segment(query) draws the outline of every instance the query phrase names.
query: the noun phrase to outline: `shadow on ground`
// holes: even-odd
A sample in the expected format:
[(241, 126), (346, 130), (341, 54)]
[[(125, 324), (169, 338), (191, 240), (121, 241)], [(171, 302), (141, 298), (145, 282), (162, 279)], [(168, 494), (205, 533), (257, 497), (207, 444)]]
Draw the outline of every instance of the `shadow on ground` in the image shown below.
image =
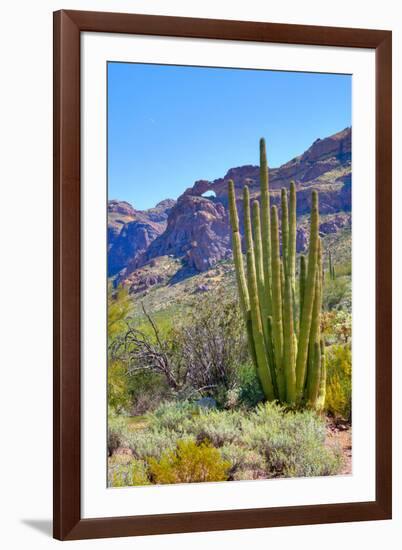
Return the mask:
[(47, 535), (48, 537), (52, 537), (52, 532), (53, 522), (49, 519), (22, 519), (21, 522), (22, 523), (43, 534)]

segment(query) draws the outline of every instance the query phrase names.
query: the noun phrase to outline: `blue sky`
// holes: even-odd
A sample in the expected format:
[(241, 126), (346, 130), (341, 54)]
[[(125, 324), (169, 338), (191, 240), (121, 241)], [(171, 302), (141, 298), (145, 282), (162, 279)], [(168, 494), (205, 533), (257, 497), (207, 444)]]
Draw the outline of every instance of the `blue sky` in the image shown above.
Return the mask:
[(270, 167), (276, 167), (305, 151), (316, 138), (323, 138), (351, 125), (351, 75), (341, 75), (212, 68), (120, 63), (108, 63), (108, 199), (126, 200), (139, 209), (149, 208), (165, 198), (176, 198), (198, 179), (212, 180), (224, 176), (228, 169), (246, 164), (258, 164), (258, 141), (263, 135), (266, 139), (268, 160)]

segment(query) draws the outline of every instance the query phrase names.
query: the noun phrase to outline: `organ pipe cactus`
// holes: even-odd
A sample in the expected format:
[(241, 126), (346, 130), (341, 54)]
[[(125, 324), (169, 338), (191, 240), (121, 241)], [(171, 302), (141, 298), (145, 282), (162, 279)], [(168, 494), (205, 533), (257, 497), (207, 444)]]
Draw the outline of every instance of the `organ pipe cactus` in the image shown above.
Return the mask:
[(329, 270), (329, 276), (331, 280), (335, 280), (336, 278), (335, 266), (332, 259), (331, 251), (329, 250), (328, 254)]
[(287, 189), (281, 190), (281, 211), (279, 217), (277, 206), (270, 206), (270, 196), (265, 141), (260, 139), (260, 202), (254, 199), (250, 208), (250, 191), (246, 185), (243, 190), (244, 231), (247, 270), (244, 265), (234, 182), (229, 180), (229, 207), (232, 230), (232, 247), (240, 302), (245, 321), (250, 352), (266, 398), (294, 405), (304, 405), (320, 410), (324, 407), (326, 377), (325, 350), (320, 327), (323, 282), (322, 251), (319, 236), (319, 211), (317, 190), (312, 192), (312, 203), (310, 219), (310, 238), (308, 256), (300, 258), (298, 294), (296, 293), (296, 187), (294, 182), (290, 183), (289, 198)]

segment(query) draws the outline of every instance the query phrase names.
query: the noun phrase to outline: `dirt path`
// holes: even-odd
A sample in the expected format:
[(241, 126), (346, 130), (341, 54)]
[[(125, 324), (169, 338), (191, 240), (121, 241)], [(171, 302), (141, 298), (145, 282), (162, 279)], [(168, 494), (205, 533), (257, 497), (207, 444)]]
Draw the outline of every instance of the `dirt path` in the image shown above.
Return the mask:
[(327, 419), (327, 430), (326, 445), (329, 447), (340, 447), (343, 457), (343, 465), (339, 475), (347, 475), (352, 473), (352, 428), (349, 424), (343, 423), (334, 423), (333, 419)]

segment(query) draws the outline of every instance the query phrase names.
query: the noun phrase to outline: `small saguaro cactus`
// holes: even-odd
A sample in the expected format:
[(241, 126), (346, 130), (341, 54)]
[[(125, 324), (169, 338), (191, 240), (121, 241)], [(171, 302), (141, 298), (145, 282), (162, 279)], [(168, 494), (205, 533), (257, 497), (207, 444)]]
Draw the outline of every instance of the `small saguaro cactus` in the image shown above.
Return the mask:
[[(229, 202), (232, 231), (232, 247), (240, 302), (245, 321), (250, 353), (267, 400), (276, 400), (293, 405), (304, 405), (319, 409), (324, 407), (326, 378), (324, 343), (321, 336), (320, 322), (322, 306), (322, 250), (319, 235), (319, 212), (317, 191), (312, 191), (312, 206), (310, 220), (310, 237), (308, 257), (300, 257), (298, 308), (296, 298), (296, 184), (291, 181), (289, 196), (286, 189), (281, 190), (281, 229), (279, 226), (278, 207), (270, 205), (269, 184), (265, 140), (260, 139), (260, 169), (261, 203), (254, 199), (250, 210), (250, 192), (246, 185), (243, 190), (244, 227), (246, 250), (246, 271), (244, 265), (234, 182), (229, 180)], [(280, 228), (282, 243), (280, 247)]]

